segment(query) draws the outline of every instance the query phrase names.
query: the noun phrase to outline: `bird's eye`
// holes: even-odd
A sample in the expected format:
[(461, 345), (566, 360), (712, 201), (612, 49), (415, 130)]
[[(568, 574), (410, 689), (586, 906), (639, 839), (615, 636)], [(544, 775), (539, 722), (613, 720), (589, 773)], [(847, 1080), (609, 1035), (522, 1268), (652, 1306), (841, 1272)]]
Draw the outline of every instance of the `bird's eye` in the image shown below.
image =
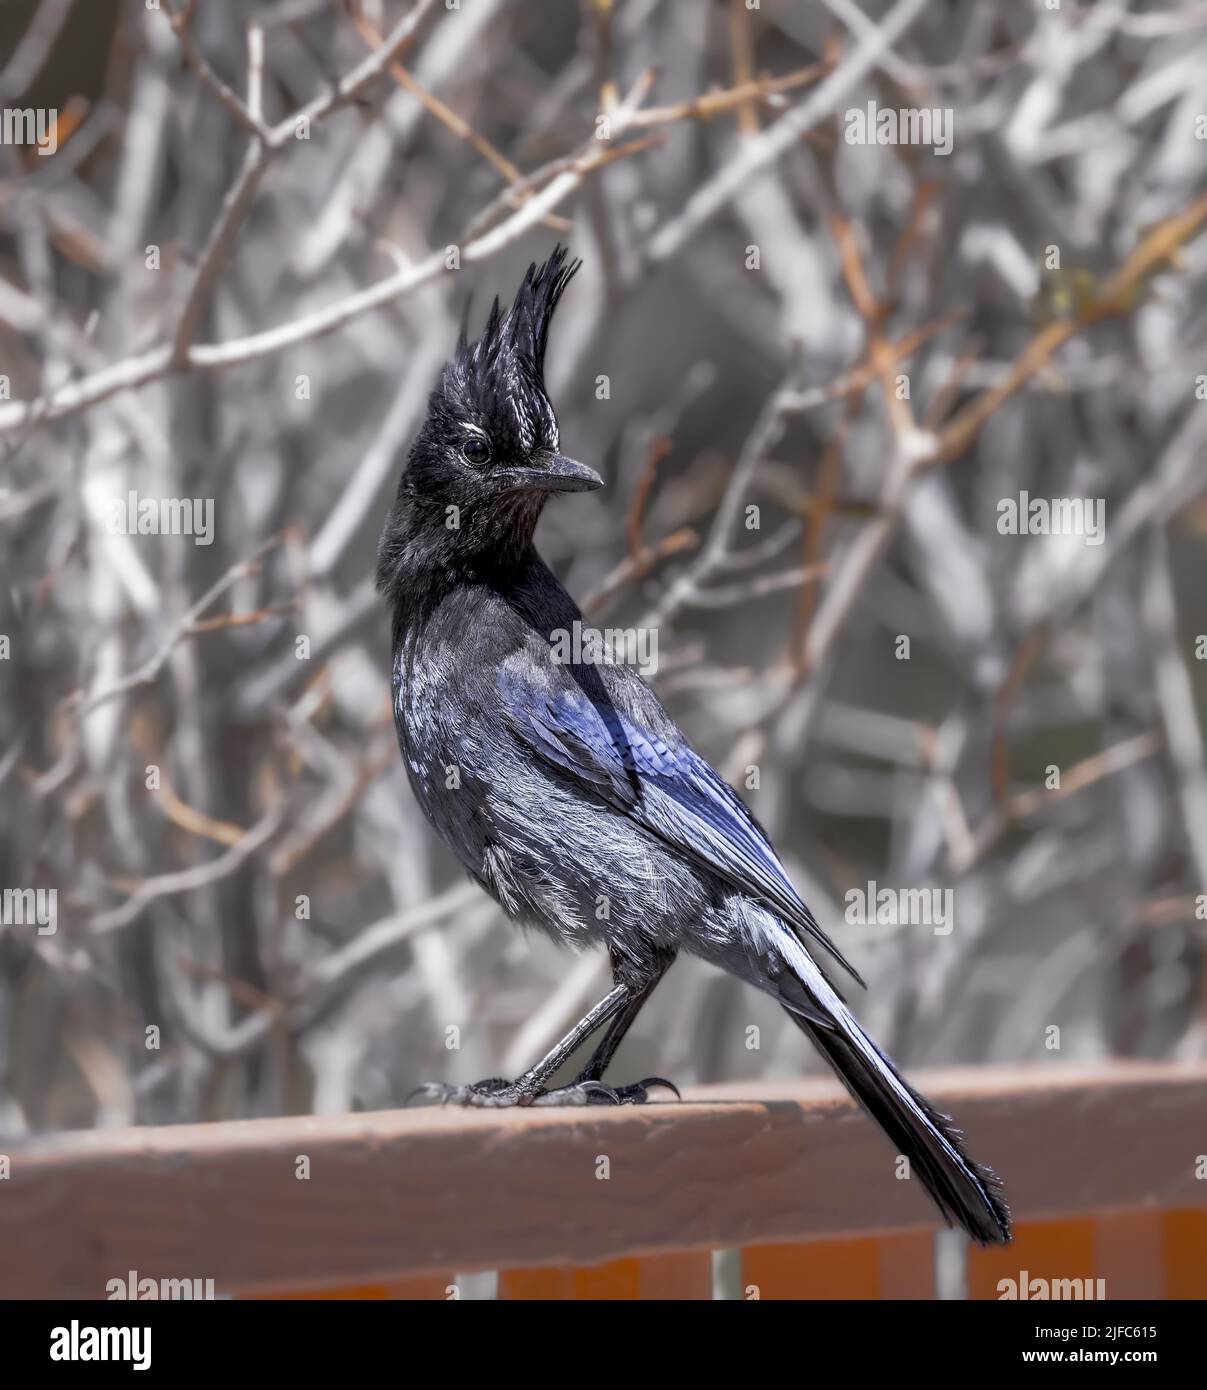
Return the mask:
[(490, 446), (482, 437), (474, 436), (467, 439), (462, 446), (463, 457), (470, 463), (474, 465), (482, 465), (490, 459)]

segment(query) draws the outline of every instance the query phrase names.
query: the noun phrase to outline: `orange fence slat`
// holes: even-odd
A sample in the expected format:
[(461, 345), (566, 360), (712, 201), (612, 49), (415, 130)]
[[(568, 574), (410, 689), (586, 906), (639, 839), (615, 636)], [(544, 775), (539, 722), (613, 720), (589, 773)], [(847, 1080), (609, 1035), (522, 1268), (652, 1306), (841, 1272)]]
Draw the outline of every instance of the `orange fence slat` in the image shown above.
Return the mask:
[(968, 1296), (973, 1299), (998, 1299), (1006, 1295), (999, 1285), (1004, 1280), (1013, 1281), (1016, 1298), (1024, 1279), (1029, 1289), (1034, 1278), (1050, 1282), (1055, 1279), (1096, 1279), (1095, 1219), (1077, 1219), (1048, 1222), (1024, 1223), (1016, 1227), (1013, 1243), (1008, 1247), (970, 1248), (968, 1255)]
[(640, 1259), (640, 1297), (645, 1300), (711, 1300), (713, 1295), (712, 1257), (708, 1251), (700, 1251), (647, 1257)]
[(748, 1247), (742, 1251), (743, 1291), (756, 1289), (759, 1299), (829, 1299), (926, 1298), (934, 1296), (934, 1246), (932, 1234), (923, 1233)]
[(1095, 1275), (1104, 1279), (1107, 1299), (1159, 1299), (1165, 1297), (1164, 1236), (1162, 1214), (1155, 1209), (1103, 1214), (1095, 1223)]
[(503, 1300), (569, 1300), (574, 1298), (573, 1270), (565, 1267), (518, 1269), (500, 1271), (498, 1278), (498, 1299)]
[(500, 1299), (597, 1300), (634, 1300), (640, 1297), (639, 1262), (635, 1259), (625, 1259), (584, 1268), (562, 1267), (511, 1270), (499, 1272), (498, 1295)]
[(1207, 1299), (1207, 1209), (1165, 1211), (1161, 1216), (1165, 1270), (1165, 1297), (1172, 1299)]
[(393, 1280), (384, 1286), (385, 1290), (384, 1297), (390, 1300), (411, 1300), (415, 1301), (446, 1300), (449, 1296), (448, 1289), (456, 1283), (452, 1273)]
[(707, 1300), (712, 1298), (712, 1264), (709, 1252), (686, 1252), (620, 1260), (589, 1267), (559, 1267), (505, 1270), (499, 1273), (498, 1298), (512, 1300), (637, 1300), (682, 1299)]
[(878, 1237), (877, 1244), (879, 1249), (880, 1297), (884, 1299), (926, 1300), (935, 1298), (935, 1233), (928, 1231)]
[(408, 1300), (419, 1301), (444, 1300), (448, 1297), (447, 1290), (454, 1282), (452, 1274), (399, 1279), (384, 1283), (352, 1285), (302, 1291), (259, 1291), (235, 1294), (240, 1299), (313, 1300)]
[(574, 1297), (580, 1300), (632, 1300), (640, 1298), (640, 1268), (637, 1259), (628, 1258), (589, 1267), (575, 1269), (573, 1273)]

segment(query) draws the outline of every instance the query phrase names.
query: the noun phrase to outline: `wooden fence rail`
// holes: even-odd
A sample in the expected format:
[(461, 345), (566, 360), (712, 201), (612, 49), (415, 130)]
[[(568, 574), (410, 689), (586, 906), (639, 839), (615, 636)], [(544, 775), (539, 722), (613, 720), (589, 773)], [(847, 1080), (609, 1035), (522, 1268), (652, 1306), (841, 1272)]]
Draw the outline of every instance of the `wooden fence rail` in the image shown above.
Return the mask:
[[(931, 1296), (929, 1249), (936, 1215), (917, 1181), (898, 1179), (892, 1148), (835, 1083), (812, 1081), (711, 1086), (689, 1092), (683, 1104), (512, 1112), (427, 1109), (75, 1133), (7, 1146), (11, 1176), (0, 1184), (0, 1297), (102, 1297), (113, 1278), (212, 1279), (219, 1294), (253, 1295), (318, 1290), (364, 1295), (445, 1297), (455, 1272), (498, 1270), (500, 1297), (711, 1297), (711, 1250), (740, 1248), (743, 1285), (767, 1296)], [(969, 1293), (994, 1297), (998, 1278), (1056, 1261), (1055, 1275), (1082, 1276), (1111, 1269), (1112, 1294), (1207, 1295), (1207, 1067), (1124, 1063), (1100, 1070), (1052, 1068), (934, 1072), (916, 1079), (928, 1095), (959, 1118), (973, 1152), (999, 1169), (1021, 1228), (1009, 1251), (977, 1252), (969, 1262)]]

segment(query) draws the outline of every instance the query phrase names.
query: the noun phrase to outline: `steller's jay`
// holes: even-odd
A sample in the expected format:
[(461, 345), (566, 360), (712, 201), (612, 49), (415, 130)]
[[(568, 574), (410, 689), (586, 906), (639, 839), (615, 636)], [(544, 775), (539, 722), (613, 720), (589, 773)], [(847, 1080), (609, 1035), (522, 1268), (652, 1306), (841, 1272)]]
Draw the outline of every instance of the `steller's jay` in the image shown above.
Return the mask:
[[(551, 315), (576, 268), (560, 246), (542, 266), (531, 266), (507, 312), (495, 300), (482, 335), (470, 344), (463, 327), (409, 456), (378, 550), (378, 586), (393, 604), (393, 705), (398, 738), (412, 788), (427, 817), (473, 878), (514, 918), (540, 927), (561, 943), (608, 948), (614, 987), (548, 1054), (518, 1079), (420, 1087), (417, 1093), (478, 1106), (643, 1102), (660, 1077), (613, 1089), (601, 1079), (623, 1036), (681, 948), (721, 967), (775, 997), (906, 1157), (945, 1216), (983, 1243), (1009, 1240), (1009, 1213), (995, 1174), (968, 1158), (958, 1132), (916, 1092), (860, 1026), (813, 957), (820, 948), (860, 979), (822, 931), (744, 803), (694, 750), (631, 665), (555, 660), (556, 635), (572, 632), (582, 613), (533, 548), (534, 529), (549, 494), (599, 488), (599, 474), (561, 453), (557, 422), (542, 380)], [(602, 1039), (574, 1083), (551, 1090), (545, 1082), (582, 1042), (606, 1024)]]

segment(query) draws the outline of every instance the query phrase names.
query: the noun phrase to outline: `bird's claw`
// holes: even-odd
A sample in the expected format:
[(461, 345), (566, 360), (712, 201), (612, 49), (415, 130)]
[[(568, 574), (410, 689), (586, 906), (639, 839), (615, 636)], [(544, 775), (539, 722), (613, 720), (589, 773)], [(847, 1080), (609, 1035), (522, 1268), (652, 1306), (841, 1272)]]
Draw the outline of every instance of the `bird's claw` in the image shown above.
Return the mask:
[(683, 1100), (678, 1087), (668, 1079), (652, 1075), (640, 1081), (617, 1089), (619, 1104), (644, 1104), (649, 1100), (648, 1089), (652, 1087), (662, 1087), (672, 1092), (677, 1101)]
[(531, 1103), (530, 1098), (514, 1083), (504, 1078), (497, 1077), (462, 1085), (453, 1085), (439, 1082), (423, 1084), (413, 1089), (403, 1103), (405, 1108), (417, 1097), (423, 1097), (437, 1101), (442, 1106), (450, 1104), (486, 1108), (501, 1108)]
[(534, 1093), (517, 1083), (498, 1077), (461, 1085), (437, 1082), (423, 1084), (413, 1089), (403, 1102), (405, 1108), (418, 1097), (432, 1100), (443, 1106), (448, 1104), (481, 1108), (499, 1108), (521, 1106), (569, 1106), (645, 1104), (649, 1099), (649, 1088), (659, 1086), (671, 1091), (677, 1100), (682, 1100), (678, 1088), (666, 1078), (652, 1076), (635, 1083), (617, 1088), (595, 1079), (585, 1079), (551, 1090), (540, 1088)]
[(681, 1099), (678, 1088), (670, 1081), (653, 1075), (639, 1082), (616, 1088), (597, 1080), (582, 1080), (569, 1085), (540, 1093), (532, 1103), (541, 1106), (570, 1105), (611, 1105), (644, 1104), (649, 1100), (648, 1087), (661, 1086), (671, 1091), (677, 1099)]
[(584, 1080), (551, 1090), (543, 1090), (532, 1103), (537, 1106), (579, 1106), (591, 1104), (620, 1104), (618, 1093), (613, 1088), (598, 1080)]

